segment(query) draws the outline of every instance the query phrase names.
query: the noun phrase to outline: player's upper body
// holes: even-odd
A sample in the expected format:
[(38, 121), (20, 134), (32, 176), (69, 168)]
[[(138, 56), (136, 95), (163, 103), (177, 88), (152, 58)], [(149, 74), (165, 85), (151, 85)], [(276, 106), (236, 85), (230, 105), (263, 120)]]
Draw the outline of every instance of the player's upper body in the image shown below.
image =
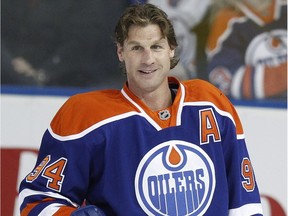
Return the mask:
[(234, 8), (224, 8), (218, 12), (212, 24), (207, 47), (208, 62), (209, 80), (226, 94), (232, 98), (241, 99), (279, 99), (283, 100), (287, 98), (287, 1), (279, 0), (235, 0)]
[(82, 204), (85, 199), (90, 204), (96, 205), (108, 215), (178, 215), (216, 215), (248, 215), (252, 215), (261, 212), (261, 208), (257, 186), (245, 144), (244, 133), (239, 119), (234, 108), (223, 94), (210, 84), (203, 81), (197, 80), (180, 83), (171, 78), (171, 89), (177, 91), (173, 104), (166, 109), (154, 111), (150, 109), (128, 89), (127, 85), (120, 91), (115, 90), (85, 93), (71, 97), (58, 112), (44, 135), (36, 167), (21, 184), (20, 193), (21, 210), (23, 215), (37, 215), (41, 213), (45, 215), (64, 215)]
[[(96, 206), (108, 215), (216, 215), (262, 215), (262, 211), (258, 188), (245, 142), (243, 130), (240, 120), (233, 106), (222, 92), (207, 82), (199, 80), (180, 82), (176, 79), (167, 77), (170, 70), (177, 62), (174, 53), (177, 44), (172, 26), (163, 12), (151, 4), (130, 6), (121, 18), (116, 27), (117, 54), (127, 73), (127, 81), (122, 90), (106, 90), (90, 92), (76, 95), (67, 100), (54, 117), (43, 137), (35, 169), (21, 182), (19, 200), (22, 215), (71, 215), (87, 215), (86, 208), (81, 207), (83, 203)], [(82, 213), (78, 214), (79, 209)]]

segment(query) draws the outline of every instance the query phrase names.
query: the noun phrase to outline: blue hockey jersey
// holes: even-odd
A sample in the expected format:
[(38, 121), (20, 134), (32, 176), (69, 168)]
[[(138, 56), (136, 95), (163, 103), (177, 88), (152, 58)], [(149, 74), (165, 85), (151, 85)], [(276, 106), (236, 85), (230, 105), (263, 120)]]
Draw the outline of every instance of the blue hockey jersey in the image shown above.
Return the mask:
[(68, 99), (55, 116), (43, 137), (36, 166), (32, 172), (28, 174), (21, 184), (19, 198), (21, 206), (21, 215), (68, 215), (83, 203), (95, 205), (102, 209), (107, 215), (131, 216), (152, 215), (214, 215), (262, 215), (262, 210), (259, 194), (252, 166), (246, 147), (243, 130), (241, 123), (233, 106), (222, 92), (206, 81), (196, 80), (181, 82), (169, 77), (170, 89), (177, 91), (173, 104), (165, 110), (152, 111), (124, 85), (123, 90), (104, 90), (78, 94)]

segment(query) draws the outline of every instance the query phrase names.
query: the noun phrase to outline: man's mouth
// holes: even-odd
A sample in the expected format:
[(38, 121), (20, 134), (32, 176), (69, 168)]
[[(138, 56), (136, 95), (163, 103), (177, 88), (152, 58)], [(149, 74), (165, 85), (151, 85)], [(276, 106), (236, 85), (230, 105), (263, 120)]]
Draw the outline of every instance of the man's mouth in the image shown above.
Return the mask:
[(149, 74), (150, 74), (156, 71), (158, 69), (154, 69), (152, 70), (139, 70), (140, 73)]

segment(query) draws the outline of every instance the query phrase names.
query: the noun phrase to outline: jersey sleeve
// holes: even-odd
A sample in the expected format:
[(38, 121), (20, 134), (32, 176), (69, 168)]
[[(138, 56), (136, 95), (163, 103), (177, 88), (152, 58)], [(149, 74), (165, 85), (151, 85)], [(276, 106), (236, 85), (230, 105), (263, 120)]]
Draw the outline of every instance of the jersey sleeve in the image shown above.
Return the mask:
[[(215, 191), (215, 198), (222, 200), (224, 204), (227, 198), (227, 207), (230, 216), (239, 215), (262, 215), (262, 206), (260, 200), (260, 196), (253, 168), (252, 162), (249, 155), (245, 139), (244, 129), (236, 109), (227, 97), (219, 89), (207, 82), (194, 80), (193, 88), (187, 90), (194, 92), (198, 89), (198, 95), (193, 93), (193, 97), (188, 99), (190, 101), (209, 101), (215, 109), (215, 122), (211, 121), (212, 123), (204, 127), (211, 129), (211, 139), (207, 138), (206, 143), (202, 142), (202, 147), (215, 153), (211, 155), (216, 171), (216, 184), (218, 184), (217, 191)], [(215, 125), (219, 128), (219, 132), (215, 129)]]
[[(256, 179), (251, 159), (250, 158), (245, 140), (244, 132), (235, 134), (233, 127), (227, 127), (227, 130), (222, 137), (223, 152), (225, 163), (229, 195), (229, 215), (262, 215), (262, 208), (260, 198), (260, 194), (258, 188)], [(233, 118), (235, 119), (236, 127), (241, 123), (235, 110), (235, 114), (233, 114)]]
[(221, 134), (222, 140), (222, 147), (226, 170), (226, 175), (228, 187), (229, 205), (229, 215), (263, 215), (262, 208), (260, 199), (260, 195), (256, 179), (253, 168), (252, 162), (250, 158), (245, 139), (244, 129), (241, 122), (236, 109), (226, 96), (222, 95), (225, 106), (225, 108), (220, 108), (225, 110), (231, 114), (231, 118), (232, 122), (227, 123), (227, 119), (223, 121), (221, 126), (222, 130)]
[[(100, 174), (104, 155), (98, 151), (103, 152), (103, 136), (93, 134), (93, 138), (89, 133), (84, 135), (80, 133), (62, 136), (53, 132), (56, 129), (50, 126), (44, 133), (36, 164), (32, 172), (30, 172), (20, 184), (19, 192), (19, 199), (21, 215), (69, 215), (77, 208), (82, 205), (89, 191), (89, 186), (91, 181), (96, 181)], [(71, 121), (76, 113), (71, 111), (71, 103), (69, 100), (58, 112), (51, 125), (57, 125), (59, 131), (66, 124), (64, 132), (68, 132), (66, 121)], [(68, 113), (72, 114), (68, 117)]]

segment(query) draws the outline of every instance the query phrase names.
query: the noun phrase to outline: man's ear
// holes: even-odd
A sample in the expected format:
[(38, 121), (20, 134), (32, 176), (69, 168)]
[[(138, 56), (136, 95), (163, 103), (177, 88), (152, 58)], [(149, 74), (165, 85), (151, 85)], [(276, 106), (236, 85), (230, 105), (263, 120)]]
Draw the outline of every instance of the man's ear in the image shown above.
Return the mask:
[(175, 54), (175, 48), (172, 47), (170, 51), (170, 58), (173, 58)]
[(117, 45), (117, 53), (119, 61), (122, 62), (124, 61), (123, 54), (123, 46), (121, 46), (118, 42)]

